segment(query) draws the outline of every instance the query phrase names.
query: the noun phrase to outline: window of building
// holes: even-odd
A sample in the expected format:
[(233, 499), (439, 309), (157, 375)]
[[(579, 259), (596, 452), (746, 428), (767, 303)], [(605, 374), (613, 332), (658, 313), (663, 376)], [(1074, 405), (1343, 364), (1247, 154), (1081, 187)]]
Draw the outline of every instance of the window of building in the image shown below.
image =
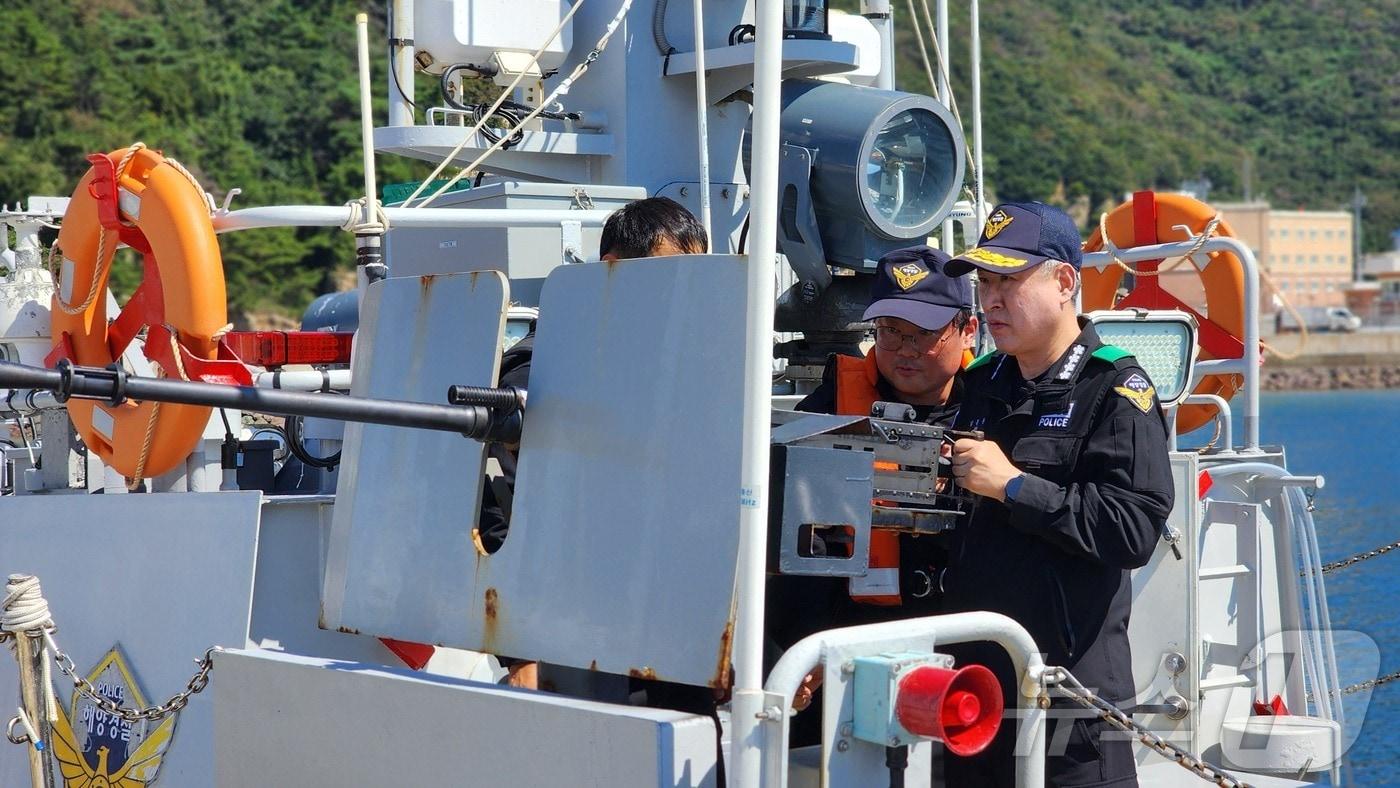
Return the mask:
[(1315, 255), (1311, 255), (1310, 262), (1315, 265), (1319, 262), (1319, 256), (1314, 254)]
[(1321, 282), (1314, 280), (1312, 283), (1312, 290), (1315, 294), (1321, 292)]
[(1328, 282), (1326, 286), (1326, 292), (1330, 293), (1335, 292), (1336, 288), (1335, 283)]
[(1312, 229), (1309, 233), (1309, 237), (1314, 240), (1318, 237), (1318, 233), (1317, 229)]
[(1334, 237), (1334, 232), (1331, 228), (1324, 231), (1324, 238), (1330, 239)]
[(1279, 282), (1279, 287), (1280, 291), (1289, 291), (1289, 282), (1285, 281), (1281, 281), (1283, 282)]
[(1288, 232), (1287, 228), (1280, 228), (1278, 231), (1280, 237), (1284, 238), (1288, 238)]

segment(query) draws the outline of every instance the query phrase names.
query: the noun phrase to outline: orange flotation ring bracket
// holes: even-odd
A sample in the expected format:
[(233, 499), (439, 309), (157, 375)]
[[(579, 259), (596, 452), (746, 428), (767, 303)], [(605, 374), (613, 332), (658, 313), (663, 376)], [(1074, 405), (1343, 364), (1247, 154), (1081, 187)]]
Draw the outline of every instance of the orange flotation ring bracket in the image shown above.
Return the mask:
[[(139, 144), (128, 148), (87, 157), (92, 166), (77, 185), (64, 216), (54, 252), (62, 254), (59, 286), (53, 298), (51, 314), (54, 348), (45, 361), (51, 368), (64, 358), (77, 365), (105, 367), (119, 362), (140, 330), (146, 330), (144, 353), (163, 376), (251, 386), (249, 369), (237, 361), (219, 360), (219, 337), (228, 327), (226, 291), (221, 259), (205, 195), (191, 175), (175, 162)], [(117, 405), (75, 399), (66, 404), (72, 423), (90, 450), (133, 483), (175, 470), (197, 445), (213, 410), (204, 406), (127, 401)], [(108, 282), (111, 262), (119, 244), (135, 249), (143, 258), (143, 280), (119, 314), (108, 320)]]
[[(1122, 299), (1117, 297), (1125, 271), (1116, 264), (1102, 269), (1086, 268), (1082, 272), (1082, 299), (1084, 311), (1127, 308), (1176, 309), (1192, 314), (1199, 323), (1200, 359), (1242, 358), (1245, 327), (1244, 268), (1234, 254), (1222, 251), (1209, 253), (1211, 263), (1196, 270), (1205, 291), (1207, 314), (1203, 315), (1162, 288), (1157, 272), (1162, 260), (1137, 262), (1133, 288)], [(1189, 196), (1141, 191), (1109, 213), (1104, 224), (1115, 248), (1128, 248), (1186, 239), (1182, 226), (1195, 235), (1202, 233), (1218, 214), (1214, 208)], [(1177, 433), (1184, 434), (1209, 423), (1215, 414), (1214, 408), (1198, 405), (1180, 405), (1176, 412)], [(1204, 378), (1193, 393), (1218, 395), (1228, 400), (1242, 386), (1238, 375), (1215, 375)], [(1105, 248), (1101, 231), (1095, 230), (1083, 247), (1085, 252), (1097, 252)], [(1229, 237), (1235, 235), (1227, 223), (1219, 221), (1214, 234)]]

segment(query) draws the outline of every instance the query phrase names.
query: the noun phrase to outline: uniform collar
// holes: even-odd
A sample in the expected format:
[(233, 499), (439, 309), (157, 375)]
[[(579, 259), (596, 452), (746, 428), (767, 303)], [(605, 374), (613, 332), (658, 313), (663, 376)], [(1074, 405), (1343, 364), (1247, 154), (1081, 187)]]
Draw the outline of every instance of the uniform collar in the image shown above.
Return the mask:
[(1081, 371), (1087, 364), (1092, 353), (1102, 346), (1102, 342), (1092, 324), (1081, 316), (1078, 320), (1082, 330), (1072, 344), (1062, 355), (1037, 381), (1038, 383), (1053, 384), (1072, 384), (1078, 377)]
[(1073, 386), (1083, 368), (1088, 364), (1091, 354), (1103, 344), (1092, 324), (1082, 316), (1079, 320), (1081, 331), (1072, 344), (1053, 365), (1033, 381), (1025, 381), (1014, 357), (1003, 354), (990, 363), (994, 365), (990, 380), (991, 384), (985, 391), (985, 397), (1010, 405), (1016, 403), (1024, 404), (1032, 390), (1068, 389)]

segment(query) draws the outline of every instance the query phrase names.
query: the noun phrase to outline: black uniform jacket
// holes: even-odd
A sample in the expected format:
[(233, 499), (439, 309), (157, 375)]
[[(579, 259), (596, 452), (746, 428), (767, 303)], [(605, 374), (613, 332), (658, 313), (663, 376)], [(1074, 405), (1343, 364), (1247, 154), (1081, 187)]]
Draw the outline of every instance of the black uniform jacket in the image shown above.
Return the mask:
[[(503, 474), (493, 482), (489, 480), (484, 486), (478, 526), (478, 531), (483, 545), (488, 552), (493, 553), (501, 546), (508, 532), (510, 511), (509, 500), (513, 494), (517, 465), (517, 459), (514, 453), (500, 444), (494, 443), (488, 445), (488, 455), (498, 460)], [(534, 331), (533, 326), (525, 337), (503, 353), (498, 379), (498, 386), (528, 389), (533, 353)]]
[(1006, 614), (1026, 627), (1050, 664), (1068, 667), (1087, 687), (1096, 688), (1113, 701), (1127, 700), (1134, 694), (1127, 630), (1131, 600), (1129, 570), (1146, 564), (1158, 544), (1173, 498), (1165, 420), (1147, 376), (1127, 352), (1103, 345), (1092, 326), (1085, 323), (1080, 336), (1060, 360), (1036, 380), (1024, 381), (1015, 358), (996, 353), (983, 358), (965, 370), (964, 400), (954, 426), (984, 431), (1026, 475), (1012, 503), (977, 497), (967, 521), (957, 529), (943, 585), (945, 612), (984, 610)]

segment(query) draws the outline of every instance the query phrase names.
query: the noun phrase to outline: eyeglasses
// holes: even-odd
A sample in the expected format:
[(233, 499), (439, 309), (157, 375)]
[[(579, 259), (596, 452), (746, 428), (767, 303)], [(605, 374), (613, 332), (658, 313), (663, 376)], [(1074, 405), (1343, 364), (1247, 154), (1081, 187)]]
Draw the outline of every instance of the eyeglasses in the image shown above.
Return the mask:
[(951, 323), (939, 332), (922, 329), (913, 334), (906, 334), (894, 326), (877, 325), (875, 329), (875, 343), (879, 349), (887, 351), (899, 351), (907, 340), (915, 352), (922, 354), (932, 352), (943, 344), (953, 333)]

